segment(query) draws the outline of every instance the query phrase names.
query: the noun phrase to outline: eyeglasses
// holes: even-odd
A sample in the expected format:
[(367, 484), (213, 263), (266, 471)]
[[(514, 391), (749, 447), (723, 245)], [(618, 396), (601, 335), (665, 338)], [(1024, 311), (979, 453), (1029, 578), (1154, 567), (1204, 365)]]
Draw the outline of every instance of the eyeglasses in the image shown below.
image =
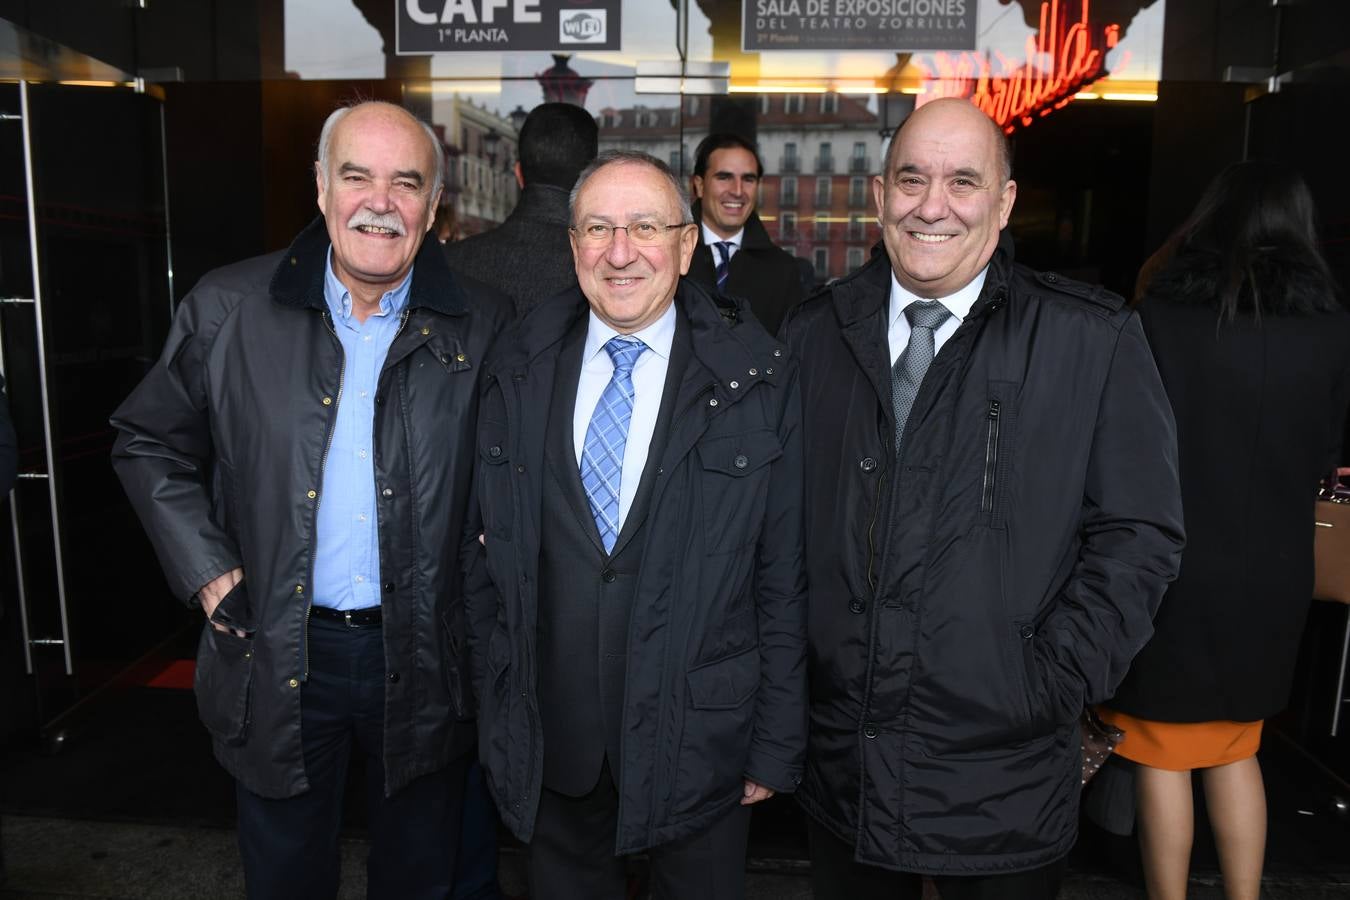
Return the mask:
[(621, 230), (625, 232), (630, 242), (637, 245), (646, 246), (658, 244), (667, 231), (685, 227), (691, 223), (684, 223), (669, 225), (644, 220), (621, 226), (597, 222), (589, 223), (579, 228), (574, 227), (570, 229), (582, 243), (598, 246), (607, 245), (614, 239), (615, 232)]

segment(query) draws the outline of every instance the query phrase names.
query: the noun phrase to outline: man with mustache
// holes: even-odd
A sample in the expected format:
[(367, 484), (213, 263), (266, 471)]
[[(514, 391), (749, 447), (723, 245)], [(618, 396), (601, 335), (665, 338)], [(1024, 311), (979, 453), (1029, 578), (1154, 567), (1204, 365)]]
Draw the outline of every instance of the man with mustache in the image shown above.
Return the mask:
[(943, 900), (1051, 900), (1077, 829), (1082, 760), (1078, 722), (1085, 705), (1108, 699), (1151, 632), (1153, 612), (1178, 569), (1182, 536), (1175, 425), (1138, 319), (1116, 294), (1013, 263), (1011, 241), (1002, 235), (1016, 198), (1008, 141), (996, 124), (968, 101), (945, 98), (918, 108), (895, 135), (874, 190), (885, 253), (801, 306), (785, 325), (786, 340), (802, 360), (804, 419), (812, 704), (808, 764), (799, 796), (811, 819), (812, 876), (817, 900), (919, 900), (923, 875), (932, 876)]
[(755, 211), (763, 168), (758, 152), (752, 143), (732, 133), (713, 133), (698, 144), (691, 183), (696, 200), (692, 210), (701, 227), (688, 276), (716, 296), (733, 296), (746, 300), (758, 321), (772, 334), (776, 333), (787, 311), (801, 301), (803, 294), (801, 273), (796, 260), (774, 244)]
[(368, 757), (366, 792), (370, 818), (369, 897), (429, 898), (449, 896), (465, 771), (474, 739), (462, 631), (460, 539), (469, 501), (480, 365), (510, 306), (505, 298), (451, 276), (436, 240), (427, 238), (442, 185), (443, 150), (433, 131), (396, 105), (370, 102), (332, 112), (321, 131), (315, 170), (320, 216), (285, 250), (206, 274), (180, 306), (161, 358), (112, 417), (118, 434), (112, 460), (178, 596), (205, 613), (194, 678), (199, 712), (214, 740), (215, 757), (236, 778), (239, 841), (250, 898), (334, 897), (338, 887), (338, 835), (348, 762), (354, 744)]
[(570, 197), (571, 239), (579, 287), (537, 307), (504, 333), (490, 361), (477, 434), (484, 547), (466, 586), (479, 700), (480, 755), (504, 821), (525, 844), (532, 900), (622, 900), (625, 854), (648, 852), (654, 898), (732, 900), (743, 897), (749, 807), (776, 793), (795, 790), (805, 741), (804, 587), (800, 539), (801, 459), (796, 365), (752, 317), (726, 316), (717, 301), (682, 275), (688, 267), (697, 232), (679, 182), (662, 162), (644, 153), (608, 150), (582, 173)]

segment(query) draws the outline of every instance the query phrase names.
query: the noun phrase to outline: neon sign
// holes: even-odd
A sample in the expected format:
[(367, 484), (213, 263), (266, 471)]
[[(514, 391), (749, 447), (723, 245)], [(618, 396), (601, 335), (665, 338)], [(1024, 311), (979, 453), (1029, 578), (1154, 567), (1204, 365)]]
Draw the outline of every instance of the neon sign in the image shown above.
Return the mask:
[[(1009, 132), (1070, 103), (1078, 91), (1105, 75), (1105, 56), (1119, 41), (1120, 25), (1111, 23), (1095, 33), (1090, 23), (1089, 0), (1047, 0), (1041, 3), (1039, 30), (1026, 38), (1026, 60), (1018, 65), (996, 51), (991, 58), (967, 52), (956, 55), (936, 53), (932, 70), (920, 64), (925, 85), (917, 101), (918, 105), (943, 97), (967, 98)], [(1070, 21), (1070, 6), (1079, 6), (1077, 19)]]

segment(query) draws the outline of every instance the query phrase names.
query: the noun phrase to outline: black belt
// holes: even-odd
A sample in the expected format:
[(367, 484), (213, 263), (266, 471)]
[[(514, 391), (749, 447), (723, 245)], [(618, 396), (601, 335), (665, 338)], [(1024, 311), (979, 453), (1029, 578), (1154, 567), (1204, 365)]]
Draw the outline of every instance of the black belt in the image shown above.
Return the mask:
[(313, 618), (325, 621), (340, 623), (352, 628), (367, 628), (380, 627), (382, 623), (382, 610), (380, 606), (349, 610), (341, 610), (312, 604), (310, 613)]

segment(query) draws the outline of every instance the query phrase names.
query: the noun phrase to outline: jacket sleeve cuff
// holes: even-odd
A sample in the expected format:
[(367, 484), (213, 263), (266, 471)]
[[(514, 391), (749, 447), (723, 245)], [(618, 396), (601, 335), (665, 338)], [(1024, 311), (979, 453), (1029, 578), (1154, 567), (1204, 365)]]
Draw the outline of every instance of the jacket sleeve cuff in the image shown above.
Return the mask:
[(790, 794), (796, 791), (801, 782), (804, 767), (799, 763), (795, 764), (782, 761), (763, 751), (763, 749), (752, 745), (751, 751), (745, 767), (744, 777), (758, 784), (771, 789), (780, 794)]

